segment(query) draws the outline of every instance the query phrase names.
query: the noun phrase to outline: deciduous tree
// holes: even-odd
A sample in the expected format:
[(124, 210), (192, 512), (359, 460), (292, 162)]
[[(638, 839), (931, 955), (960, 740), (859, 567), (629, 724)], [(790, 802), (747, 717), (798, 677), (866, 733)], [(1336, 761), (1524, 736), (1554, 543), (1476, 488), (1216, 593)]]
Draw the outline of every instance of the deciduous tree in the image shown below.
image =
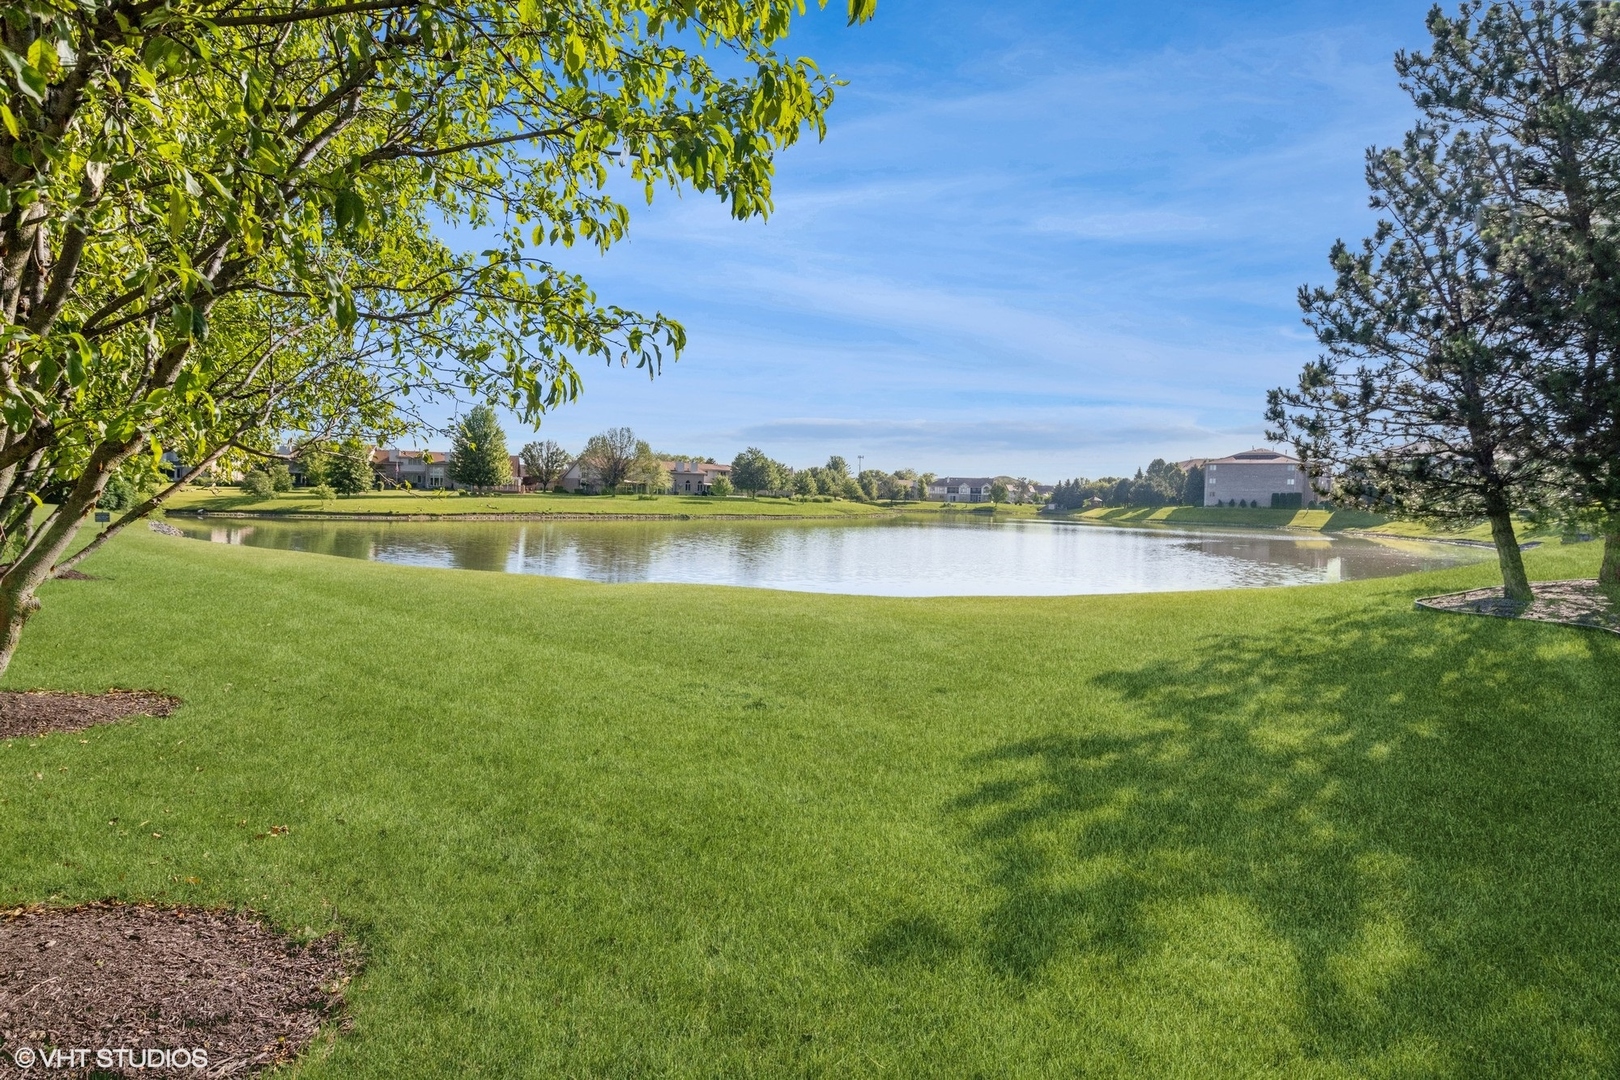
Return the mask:
[(667, 492), (671, 486), (670, 473), (664, 466), (663, 460), (653, 451), (649, 443), (639, 440), (636, 447), (636, 453), (626, 477), (628, 482), (640, 488), (644, 494)]
[(735, 457), (732, 463), (731, 481), (735, 488), (755, 497), (761, 491), (774, 491), (780, 489), (783, 483), (783, 467), (755, 447), (749, 447)]
[(526, 444), (520, 452), (526, 478), (532, 478), (540, 491), (549, 491), (555, 488), (572, 464), (572, 458), (566, 449), (554, 440), (547, 439)]
[[(633, 363), (651, 372), (685, 341), (678, 323), (599, 304), (585, 282), (540, 254), (545, 244), (583, 242), (605, 249), (624, 234), (629, 213), (605, 188), (616, 165), (651, 196), (661, 184), (716, 193), (743, 219), (770, 209), (773, 156), (807, 129), (820, 134), (835, 84), (806, 61), (777, 52), (798, 4), (792, 0), (371, 1), (327, 4), (269, 0), (13, 0), (0, 15), (0, 526), (12, 560), (0, 577), (0, 672), (8, 665), (43, 580), (70, 565), (66, 555), (109, 479), (135, 456), (177, 447), (198, 475), (238, 445), (267, 450), (281, 433), (382, 434), (425, 395), (458, 393), (501, 400), (528, 421), (579, 393), (578, 357)], [(482, 230), (487, 250), (467, 253), (439, 241), (433, 227), (445, 221)], [(170, 486), (120, 516), (87, 550), (168, 498)], [(35, 514), (32, 498), (49, 487), (63, 492), (49, 512)], [(851, 21), (870, 16), (873, 0), (849, 0)]]
[(487, 405), (479, 405), (470, 410), (466, 417), (456, 426), (447, 471), (449, 478), (458, 484), (477, 490), (486, 490), (510, 483), (512, 478), (511, 466), (504, 433), (493, 408)]
[(340, 444), (326, 459), (322, 482), (337, 494), (352, 495), (372, 490), (376, 483), (369, 446), (357, 439), (351, 438)]
[(612, 494), (627, 480), (637, 457), (638, 441), (630, 427), (621, 427), (611, 429), (590, 438), (579, 459), (583, 479), (603, 492)]

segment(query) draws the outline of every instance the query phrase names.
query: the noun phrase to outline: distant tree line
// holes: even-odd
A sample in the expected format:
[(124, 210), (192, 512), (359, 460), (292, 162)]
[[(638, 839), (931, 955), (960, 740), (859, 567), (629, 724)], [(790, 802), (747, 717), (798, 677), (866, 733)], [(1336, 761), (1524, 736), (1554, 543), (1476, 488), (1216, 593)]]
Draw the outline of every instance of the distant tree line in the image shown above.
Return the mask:
[(1178, 464), (1155, 458), (1145, 469), (1138, 469), (1133, 477), (1106, 477), (1094, 480), (1077, 478), (1057, 484), (1047, 503), (1057, 510), (1073, 510), (1095, 505), (1115, 507), (1155, 507), (1181, 505), (1202, 505), (1204, 500), (1204, 470), (1197, 466), (1184, 470)]

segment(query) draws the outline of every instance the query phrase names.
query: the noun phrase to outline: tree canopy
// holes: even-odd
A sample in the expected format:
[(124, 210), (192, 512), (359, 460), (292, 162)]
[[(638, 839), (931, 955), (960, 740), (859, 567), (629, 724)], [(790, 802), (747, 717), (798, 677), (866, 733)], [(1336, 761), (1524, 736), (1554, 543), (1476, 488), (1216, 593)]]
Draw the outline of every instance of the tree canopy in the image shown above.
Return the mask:
[(526, 480), (531, 478), (541, 491), (549, 491), (556, 487), (572, 463), (572, 457), (567, 450), (554, 440), (546, 439), (525, 444), (519, 455), (523, 465)]
[(636, 462), (641, 445), (629, 427), (617, 427), (591, 437), (579, 458), (583, 480), (606, 493), (613, 493), (627, 481)]
[(736, 455), (732, 463), (731, 482), (736, 489), (752, 496), (762, 491), (777, 491), (788, 485), (791, 470), (768, 457), (758, 447), (750, 447)]

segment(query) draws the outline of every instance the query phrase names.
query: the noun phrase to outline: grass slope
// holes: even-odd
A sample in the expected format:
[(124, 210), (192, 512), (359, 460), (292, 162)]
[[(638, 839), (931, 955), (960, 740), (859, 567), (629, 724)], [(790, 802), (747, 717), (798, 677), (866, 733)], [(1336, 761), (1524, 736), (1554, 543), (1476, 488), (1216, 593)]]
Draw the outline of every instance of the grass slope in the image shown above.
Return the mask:
[(1080, 520), (1117, 524), (1161, 524), (1309, 529), (1315, 531), (1333, 531), (1380, 528), (1390, 520), (1387, 516), (1352, 510), (1277, 510), (1266, 508), (1180, 506), (1153, 508), (1097, 508), (1068, 515)]
[[(1492, 540), (1489, 523), (1481, 522), (1453, 527), (1441, 522), (1393, 519), (1385, 515), (1353, 510), (1277, 510), (1265, 508), (1214, 507), (1164, 507), (1160, 508), (1100, 508), (1063, 515), (1078, 520), (1113, 524), (1217, 526), (1302, 529), (1322, 532), (1357, 531), (1419, 539), (1469, 540), (1489, 544)], [(1520, 543), (1533, 540), (1542, 542), (1560, 537), (1560, 530), (1552, 525), (1519, 520), (1515, 526)]]
[[(99, 581), (49, 583), (7, 685), (166, 688), (188, 703), (170, 718), (0, 745), (0, 901), (63, 902), (107, 896), (257, 907), (298, 932), (341, 926), (370, 956), (351, 994), (355, 1028), (294, 1070), (301, 1077), (799, 1076), (1402, 1077), (1612, 1076), (1620, 1065), (1619, 640), (1584, 631), (1413, 612), (1413, 596), (1489, 582), (1489, 568), (1308, 589), (1054, 599), (899, 600), (568, 581), (391, 566), (136, 535), (118, 541), (87, 566)], [(1532, 551), (1532, 573), (1557, 578), (1594, 570), (1595, 546)]]

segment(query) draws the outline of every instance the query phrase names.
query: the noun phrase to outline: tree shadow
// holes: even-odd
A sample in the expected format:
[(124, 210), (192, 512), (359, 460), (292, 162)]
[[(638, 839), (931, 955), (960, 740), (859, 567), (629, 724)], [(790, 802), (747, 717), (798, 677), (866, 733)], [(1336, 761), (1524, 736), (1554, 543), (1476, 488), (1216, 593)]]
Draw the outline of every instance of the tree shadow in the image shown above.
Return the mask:
[(961, 944), (945, 926), (932, 916), (924, 913), (909, 913), (891, 920), (870, 938), (858, 955), (860, 962), (875, 967), (890, 967), (913, 963), (932, 966), (960, 952)]
[(982, 779), (948, 811), (984, 859), (994, 899), (981, 928), (984, 961), (1015, 984), (1032, 985), (1084, 967), (1183, 1014), (1168, 1024), (1225, 1016), (1237, 1024), (1266, 1022), (1293, 1054), (1386, 1070), (1409, 1057), (1448, 1061), (1472, 1075), (1539, 1074), (1576, 1064), (1614, 1068), (1620, 1043), (1620, 807), (1615, 780), (1620, 744), (1620, 648), (1596, 635), (1392, 611), (1329, 617), (1274, 633), (1211, 635), (1184, 660), (1154, 662), (1079, 679), (1052, 732), (1007, 743), (969, 762)]

